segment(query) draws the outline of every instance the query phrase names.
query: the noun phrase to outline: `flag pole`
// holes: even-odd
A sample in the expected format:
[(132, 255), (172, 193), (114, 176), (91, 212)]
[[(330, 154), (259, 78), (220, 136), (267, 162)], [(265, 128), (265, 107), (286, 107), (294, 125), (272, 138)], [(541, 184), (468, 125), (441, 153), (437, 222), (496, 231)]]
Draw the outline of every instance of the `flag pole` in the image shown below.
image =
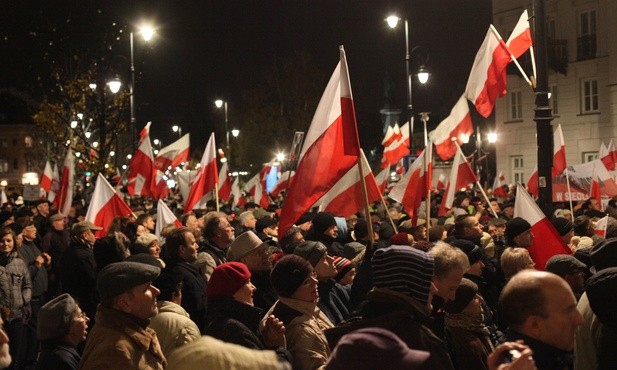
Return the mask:
[(526, 74), (517, 60), (514, 56), (510, 51), (500, 35), (493, 25), (491, 23), (490, 28), (491, 30), (498, 39), (499, 40), (499, 44), (505, 49), (510, 57), (510, 59), (514, 62), (517, 67), (519, 71), (530, 87), (534, 88), (534, 86)]
[(425, 151), (427, 151), (424, 156), (424, 168), (426, 172), (426, 177), (425, 186), (427, 194), (426, 199), (426, 223), (427, 227), (426, 240), (429, 241), (429, 235), (428, 230), (432, 225), (430, 224), (431, 208), (430, 206), (431, 202), (432, 180), (432, 141), (427, 140), (426, 129), (426, 121), (424, 121), (425, 137)]
[(370, 247), (372, 248), (375, 241), (374, 238), (374, 233), (371, 219), (370, 214), (368, 197), (366, 184), (364, 175), (363, 166), (363, 161), (365, 160), (364, 153), (362, 149), (360, 149), (360, 156), (358, 156), (357, 161), (359, 173), (360, 176), (364, 202), (364, 208), (365, 216), (367, 223), (368, 230), (370, 241)]
[(216, 207), (216, 211), (219, 212), (219, 197), (218, 193), (219, 191), (218, 184), (218, 183), (219, 182), (215, 183), (215, 195)]
[[(495, 211), (490, 205), (490, 202), (487, 195), (481, 185), (479, 181), (476, 176), (476, 180), (475, 183), (478, 187), (480, 190), (484, 198), (487, 203), (488, 207), (492, 212), (495, 218), (499, 218)], [(456, 145), (458, 150), (461, 152), (462, 156), (467, 164), (468, 164), (467, 160), (462, 152), (461, 148), (456, 140), (453, 140)]]
[[(567, 187), (569, 195), (569, 201), (570, 211), (572, 215), (573, 218), (574, 216), (573, 207), (571, 191), (569, 176), (569, 172), (567, 166), (566, 166), (565, 170)], [(594, 169), (595, 171), (595, 167), (594, 165)]]

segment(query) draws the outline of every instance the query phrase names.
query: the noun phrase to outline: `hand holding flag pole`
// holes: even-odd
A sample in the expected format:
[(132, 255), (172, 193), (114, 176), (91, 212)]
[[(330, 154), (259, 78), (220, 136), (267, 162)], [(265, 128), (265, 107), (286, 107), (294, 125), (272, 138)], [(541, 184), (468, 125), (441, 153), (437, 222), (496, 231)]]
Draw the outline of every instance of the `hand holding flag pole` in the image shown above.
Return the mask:
[[(490, 202), (487, 195), (484, 190), (476, 176), (476, 179), (475, 184), (477, 185), (481, 192), (484, 198), (493, 214), (495, 218), (499, 218), (495, 211), (491, 206), (490, 208)], [(457, 141), (456, 142), (456, 138), (452, 138), (452, 139), (456, 145), (458, 150), (463, 154), (463, 153)], [(464, 159), (464, 154), (463, 157)]]

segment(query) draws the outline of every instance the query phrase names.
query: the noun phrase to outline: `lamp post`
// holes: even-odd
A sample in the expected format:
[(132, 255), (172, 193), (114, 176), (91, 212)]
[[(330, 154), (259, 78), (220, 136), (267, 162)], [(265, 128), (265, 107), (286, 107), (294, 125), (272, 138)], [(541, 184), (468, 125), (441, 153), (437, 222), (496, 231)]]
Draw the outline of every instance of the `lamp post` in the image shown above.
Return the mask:
[(180, 126), (176, 125), (172, 126), (172, 131), (178, 133), (178, 134), (179, 139), (182, 135), (182, 130)]
[[(134, 34), (132, 30), (129, 35), (130, 43), (130, 60), (131, 82), (129, 89), (130, 99), (130, 120), (132, 128), (132, 138), (133, 152), (135, 152), (137, 139), (136, 119), (134, 91), (135, 83), (134, 49)], [(139, 27), (138, 33), (142, 35), (144, 41), (149, 42), (154, 35), (154, 29), (150, 26), (144, 25)]]
[(224, 101), (220, 99), (219, 99), (215, 101), (215, 106), (220, 109), (222, 106), (224, 109), (224, 125), (226, 144), (226, 148), (229, 153), (229, 141), (228, 120), (228, 106), (227, 101)]
[[(404, 19), (405, 41), (405, 46), (406, 50), (405, 55), (406, 71), (407, 93), (407, 116), (409, 124), (409, 148), (410, 154), (414, 154), (412, 148), (414, 124), (412, 97), (412, 78), (413, 74), (411, 71), (411, 59), (413, 54), (421, 49), (425, 49), (421, 46), (415, 46), (410, 52), (409, 43), (409, 27), (408, 20)], [(421, 84), (425, 84), (428, 80), (429, 76), (429, 72), (425, 68), (424, 63), (422, 63), (417, 73), (418, 79)], [(398, 24), (398, 22), (402, 19), (394, 15), (386, 17), (386, 22), (390, 28), (394, 29)], [(426, 62), (428, 59), (428, 54), (423, 61)]]

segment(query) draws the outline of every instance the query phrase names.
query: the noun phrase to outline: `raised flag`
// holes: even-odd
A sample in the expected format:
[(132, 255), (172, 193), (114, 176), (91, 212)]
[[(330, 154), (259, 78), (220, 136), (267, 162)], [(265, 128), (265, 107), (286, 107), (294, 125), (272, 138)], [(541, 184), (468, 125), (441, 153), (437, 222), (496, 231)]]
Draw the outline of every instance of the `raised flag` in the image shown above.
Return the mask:
[(394, 130), (392, 126), (388, 126), (388, 127), (384, 136), (384, 138), (382, 141), (382, 145), (385, 147), (389, 146), (392, 142), (396, 139)]
[(68, 217), (72, 203), (73, 197), (74, 175), (75, 168), (74, 167), (74, 156), (70, 146), (67, 150), (66, 156), (63, 165), (59, 189), (54, 199), (53, 203), (55, 208), (66, 217)]
[[(359, 168), (356, 164), (314, 205), (319, 207), (320, 211), (330, 212), (339, 216), (347, 218), (364, 208), (364, 198)], [(362, 168), (366, 185), (368, 201), (371, 202), (378, 201), (382, 195), (376, 182), (376, 180), (363, 153), (362, 154)]]
[(170, 224), (175, 224), (178, 228), (182, 227), (182, 223), (169, 208), (162, 199), (159, 199), (157, 205), (157, 221), (155, 227), (155, 235), (161, 239), (161, 230), (166, 226)]
[(436, 152), (443, 161), (447, 160), (453, 157), (457, 150), (457, 146), (454, 142), (454, 139), (460, 145), (462, 145), (465, 137), (469, 138), (474, 132), (470, 113), (467, 101), (463, 94), (459, 99), (450, 112), (449, 116), (442, 121), (435, 129), (429, 133), (429, 137), (434, 144)]
[(151, 125), (151, 121), (149, 122), (147, 122), (147, 123), (144, 127), (140, 132), (140, 144), (145, 138), (145, 136), (149, 136), (149, 130)]
[(532, 227), (531, 230), (534, 236), (533, 241), (531, 246), (527, 248), (538, 270), (544, 270), (546, 263), (551, 256), (558, 254), (572, 254), (571, 250), (562, 240), (560, 235), (550, 221), (544, 214), (524, 188), (518, 183), (517, 188), (514, 210), (514, 217), (521, 217), (530, 223)]
[(101, 173), (99, 173), (96, 182), (91, 201), (86, 214), (86, 220), (104, 229), (95, 232), (96, 238), (106, 237), (108, 228), (115, 217), (127, 217), (133, 213), (131, 209), (117, 193)]
[(510, 36), (506, 42), (506, 46), (515, 58), (518, 58), (530, 48), (532, 47), (532, 40), (529, 21), (529, 17), (526, 8), (521, 15), (515, 27)]
[(484, 40), (476, 55), (467, 83), (465, 91), (465, 95), (475, 106), (477, 110), (483, 117), (487, 117), (492, 113), (496, 99), (506, 94), (506, 68), (511, 60), (504, 42), (489, 27)]
[(607, 227), (608, 223), (608, 219), (609, 215), (606, 215), (595, 223), (594, 229), (594, 233), (604, 238), (606, 238)]
[(492, 187), (493, 193), (494, 196), (499, 197), (503, 199), (507, 198), (507, 194), (506, 190), (507, 184), (503, 172), (500, 171), (498, 175), (495, 179)]
[[(551, 176), (553, 178), (559, 175), (565, 170), (567, 165), (566, 163), (565, 144), (560, 123), (554, 132), (553, 139), (554, 148), (553, 149), (553, 165), (551, 171)], [(537, 198), (539, 197), (538, 179), (538, 171), (536, 166), (529, 179), (527, 185), (527, 189), (533, 196)]]
[(254, 175), (248, 182), (246, 182), (243, 188), (244, 192), (250, 195), (255, 195), (255, 192), (256, 186), (261, 180), (260, 176), (262, 175), (258, 173), (259, 174)]
[(438, 213), (439, 216), (445, 216), (446, 212), (452, 207), (456, 192), (462, 188), (466, 187), (470, 184), (476, 183), (477, 179), (474, 173), (459, 147), (454, 157), (453, 164), (450, 175)]
[(535, 198), (538, 198), (539, 196), (538, 170), (536, 166), (532, 172), (527, 183), (527, 188), (528, 192), (532, 194)]
[(267, 209), (270, 203), (269, 198), (269, 197), (262, 182), (258, 181), (255, 185), (254, 190), (254, 196), (253, 194), (254, 202), (257, 204), (262, 208)]
[(154, 173), (153, 154), (149, 134), (150, 121), (142, 131), (141, 142), (136, 152), (132, 157), (129, 165), (130, 169), (128, 177), (128, 182), (127, 189), (129, 194), (133, 196), (137, 196), (152, 197), (153, 195), (151, 190), (152, 184), (155, 180), (153, 179)]
[(302, 214), (306, 212), (357, 162), (357, 158), (360, 154), (360, 150), (353, 99), (344, 49), (340, 46), (340, 61), (330, 79), (316, 110), (303, 144), (299, 158), (294, 181), (290, 187), (279, 218), (279, 233), (283, 236)]
[(442, 173), (443, 174), (440, 174), (437, 182), (436, 189), (439, 190), (445, 189), (446, 180), (446, 176)]
[(167, 146), (159, 150), (159, 152), (156, 158), (154, 158), (154, 166), (161, 171), (166, 171), (171, 167), (172, 169), (184, 162), (188, 162), (189, 156), (190, 134), (187, 133), (179, 139)]
[(194, 209), (206, 208), (207, 201), (213, 198), (212, 194), (218, 183), (218, 173), (216, 159), (216, 150), (214, 133), (212, 133), (208, 141), (201, 160), (199, 169), (195, 178), (192, 183), (188, 198), (186, 199), (184, 212), (187, 213)]
[(47, 196), (47, 200), (53, 203), (58, 192), (60, 188), (60, 178), (57, 163), (55, 163), (53, 167), (52, 176), (52, 182), (51, 189)]
[(602, 202), (601, 193), (598, 176), (594, 167), (593, 175), (591, 180), (590, 193), (590, 198), (593, 198), (597, 200), (598, 204), (602, 207)]
[(232, 205), (234, 209), (237, 206), (243, 206), (244, 204), (244, 198), (241, 193), (240, 191), (239, 182), (239, 177), (236, 177), (233, 182), (231, 188), (231, 193), (233, 196), (233, 201)]
[(229, 200), (231, 193), (231, 178), (229, 174), (228, 165), (226, 161), (221, 167), (219, 172), (218, 187), (219, 195), (219, 199), (226, 201)]
[(150, 189), (153, 199), (163, 199), (168, 197), (170, 190), (167, 184), (167, 179), (164, 173), (157, 169), (153, 169), (154, 172), (152, 178), (151, 189)]
[(390, 176), (390, 172), (389, 168), (386, 168), (379, 172), (375, 178), (377, 185), (382, 194), (384, 194), (386, 190), (388, 183), (389, 178)]
[(427, 196), (428, 192), (427, 185), (427, 178), (428, 172), (425, 167), (425, 157), (427, 152), (425, 149), (420, 155), (412, 164), (407, 171), (389, 192), (388, 197), (402, 204), (409, 216), (413, 219), (417, 219), (417, 211), (421, 204), (423, 198)]
[(278, 197), (281, 191), (286, 190), (290, 186), (291, 180), (292, 182), (295, 174), (295, 171), (286, 171), (282, 173), (277, 182), (271, 193), (273, 197)]
[(43, 190), (47, 193), (51, 192), (53, 172), (52, 168), (48, 160), (46, 162), (43, 173), (41, 177), (40, 185)]
[(607, 170), (611, 171), (615, 170), (617, 161), (617, 153), (614, 146), (613, 140), (611, 139), (607, 147), (604, 143), (601, 143), (600, 152), (599, 150), (598, 156), (604, 164)]
[(392, 164), (396, 163), (409, 153), (409, 122), (407, 122), (401, 127), (400, 132), (401, 134), (399, 139), (395, 141), (389, 146), (384, 149), (382, 164), (382, 168), (385, 168)]

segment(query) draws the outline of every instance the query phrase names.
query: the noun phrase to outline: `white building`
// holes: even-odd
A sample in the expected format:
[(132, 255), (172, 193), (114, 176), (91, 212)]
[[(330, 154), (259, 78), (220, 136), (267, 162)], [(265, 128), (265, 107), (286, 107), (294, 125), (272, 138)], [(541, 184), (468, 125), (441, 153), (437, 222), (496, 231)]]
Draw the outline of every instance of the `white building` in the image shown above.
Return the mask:
[[(548, 80), (554, 119), (552, 123), (554, 130), (560, 123), (563, 131), (568, 164), (580, 164), (596, 158), (601, 142), (607, 143), (617, 137), (617, 0), (545, 0), (549, 54)], [(537, 164), (536, 125), (533, 120), (535, 104), (534, 92), (518, 74), (508, 74), (508, 94), (497, 101), (495, 109), (496, 131), (499, 135), (496, 147), (497, 171), (503, 171), (508, 182), (526, 182)], [(527, 0), (493, 0), (493, 23), (506, 40), (525, 8), (533, 15), (532, 2)], [(559, 66), (567, 68), (567, 74), (554, 70)], [(538, 145), (550, 145), (545, 142)]]

